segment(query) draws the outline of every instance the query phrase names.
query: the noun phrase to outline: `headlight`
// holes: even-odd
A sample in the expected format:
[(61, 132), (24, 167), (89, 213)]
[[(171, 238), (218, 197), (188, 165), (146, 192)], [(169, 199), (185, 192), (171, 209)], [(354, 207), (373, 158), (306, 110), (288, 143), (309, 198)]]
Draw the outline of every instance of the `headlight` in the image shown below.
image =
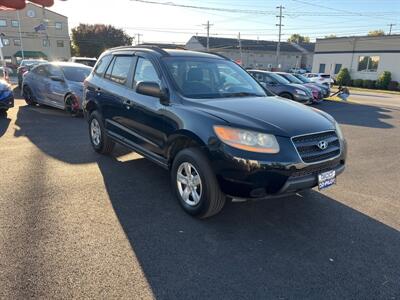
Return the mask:
[(279, 152), (279, 145), (274, 135), (262, 133), (246, 130), (222, 126), (214, 126), (214, 130), (219, 139), (226, 144), (239, 149), (252, 152), (269, 153), (273, 154)]
[(307, 95), (305, 94), (307, 93), (302, 90), (296, 89), (295, 92), (300, 95)]
[(337, 134), (339, 138), (339, 139), (343, 140), (344, 138), (343, 134), (339, 125), (335, 120), (335, 129)]

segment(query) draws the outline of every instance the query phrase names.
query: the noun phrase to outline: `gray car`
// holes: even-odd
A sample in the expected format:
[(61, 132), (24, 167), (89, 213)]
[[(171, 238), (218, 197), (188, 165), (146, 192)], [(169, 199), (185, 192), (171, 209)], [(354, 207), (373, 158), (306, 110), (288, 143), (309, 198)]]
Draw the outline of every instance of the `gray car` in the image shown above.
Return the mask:
[(66, 110), (74, 116), (79, 115), (82, 109), (83, 87), (83, 82), (90, 73), (92, 68), (81, 64), (66, 62), (54, 62), (41, 64), (33, 68), (24, 78), (22, 85), (22, 93), (26, 102), (29, 105), (42, 104)]
[(289, 82), (289, 81), (275, 73), (267, 71), (259, 70), (248, 70), (248, 72), (266, 88), (275, 94), (279, 96), (300, 102), (304, 104), (311, 104), (313, 99), (312, 92), (307, 88), (299, 84), (294, 84)]

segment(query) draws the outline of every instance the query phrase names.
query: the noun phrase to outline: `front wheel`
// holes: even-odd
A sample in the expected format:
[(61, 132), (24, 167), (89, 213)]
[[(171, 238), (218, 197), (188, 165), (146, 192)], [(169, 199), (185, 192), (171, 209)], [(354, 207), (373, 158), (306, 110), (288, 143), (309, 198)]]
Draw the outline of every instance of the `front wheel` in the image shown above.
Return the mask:
[(287, 93), (283, 93), (279, 95), (281, 97), (286, 98), (292, 100), (293, 100), (293, 96), (291, 94)]
[(96, 111), (91, 113), (89, 120), (89, 132), (91, 143), (95, 151), (102, 154), (110, 154), (113, 150), (115, 144), (106, 134), (102, 119), (100, 114)]
[(72, 94), (65, 96), (65, 111), (71, 115), (73, 117), (77, 117), (81, 115), (80, 109), (79, 108), (79, 104), (78, 100), (75, 95), (70, 95)]
[(25, 85), (23, 88), (23, 94), (25, 101), (28, 105), (32, 106), (36, 104), (36, 99), (35, 99), (32, 91), (29, 87)]
[(211, 167), (208, 159), (200, 149), (196, 148), (187, 148), (178, 153), (174, 160), (171, 171), (171, 177), (172, 185), (181, 206), (188, 214), (201, 218), (208, 218), (220, 212), (224, 205), (227, 197), (221, 192), (215, 175)]

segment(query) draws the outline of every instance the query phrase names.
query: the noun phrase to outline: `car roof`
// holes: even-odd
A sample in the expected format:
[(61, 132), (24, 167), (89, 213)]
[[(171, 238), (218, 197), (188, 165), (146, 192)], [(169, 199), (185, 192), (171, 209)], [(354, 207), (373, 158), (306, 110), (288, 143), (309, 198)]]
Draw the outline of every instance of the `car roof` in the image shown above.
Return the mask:
[(71, 60), (90, 60), (97, 61), (97, 59), (92, 57), (71, 57)]
[(250, 72), (254, 72), (267, 73), (274, 73), (274, 72), (263, 70), (254, 69), (250, 69), (246, 71)]
[(207, 58), (218, 59), (222, 59), (229, 60), (229, 59), (220, 54), (216, 53), (210, 53), (198, 51), (194, 51), (181, 49), (165, 49), (157, 47), (149, 46), (125, 46), (121, 47), (113, 48), (106, 51), (110, 54), (121, 52), (122, 53), (128, 51), (141, 51), (156, 54), (160, 56), (187, 57)]
[(81, 68), (84, 67), (92, 69), (88, 66), (80, 63), (70, 62), (61, 62), (57, 61), (55, 62), (51, 62), (47, 64), (52, 65), (53, 65), (61, 67), (77, 67)]

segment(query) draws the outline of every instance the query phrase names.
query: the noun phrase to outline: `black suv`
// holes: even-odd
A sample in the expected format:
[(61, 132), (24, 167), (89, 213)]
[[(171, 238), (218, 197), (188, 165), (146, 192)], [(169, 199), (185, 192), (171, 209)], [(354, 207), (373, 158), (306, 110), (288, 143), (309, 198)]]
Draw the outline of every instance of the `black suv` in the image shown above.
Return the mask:
[(155, 47), (123, 47), (109, 50), (102, 54), (92, 73), (85, 82), (84, 111), (89, 123), (90, 139), (95, 151), (105, 154), (112, 152), (115, 142), (126, 146), (165, 168), (170, 170), (172, 186), (181, 205), (187, 213), (203, 218), (219, 213), (227, 198), (265, 198), (294, 193), (317, 186), (324, 188), (334, 184), (337, 176), (343, 171), (346, 157), (346, 143), (338, 125), (331, 116), (323, 112), (274, 95), (264, 88), (242, 68), (230, 60), (215, 54), (178, 50), (165, 50)]

